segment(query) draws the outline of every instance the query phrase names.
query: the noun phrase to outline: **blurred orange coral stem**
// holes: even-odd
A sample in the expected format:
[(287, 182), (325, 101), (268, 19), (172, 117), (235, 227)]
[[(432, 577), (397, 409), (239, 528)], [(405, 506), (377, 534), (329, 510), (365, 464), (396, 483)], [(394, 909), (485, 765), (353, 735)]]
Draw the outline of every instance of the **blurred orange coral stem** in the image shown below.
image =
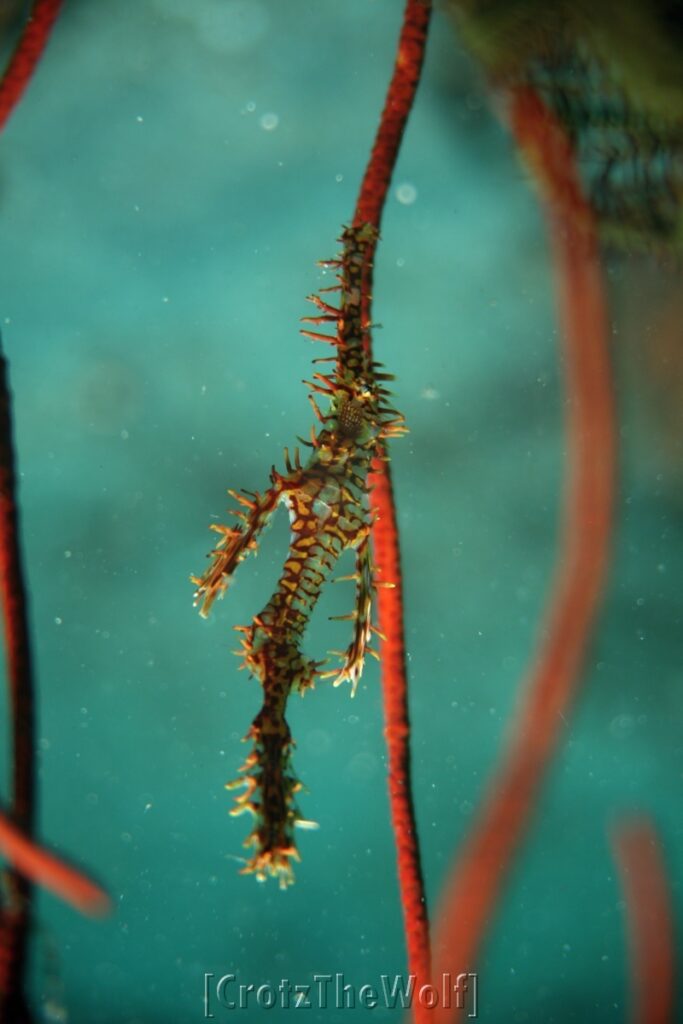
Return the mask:
[[(378, 617), (381, 634), (381, 668), (388, 763), (388, 782), (407, 950), (409, 972), (415, 976), (417, 989), (431, 978), (429, 926), (411, 784), (410, 755), (410, 733), (403, 614), (403, 600), (399, 540), (389, 463), (384, 460), (374, 460), (370, 479), (372, 508), (376, 515), (372, 531), (374, 559), (380, 582), (394, 587), (380, 586), (378, 593)], [(422, 69), (431, 11), (431, 0), (407, 0), (394, 69), (372, 151), (360, 189), (353, 222), (354, 227), (371, 223), (379, 230), (387, 194), (405, 128), (414, 100)], [(366, 327), (366, 344), (371, 352), (372, 291), (373, 283), (371, 269), (363, 282), (363, 320)], [(425, 1011), (416, 1004), (415, 1021), (426, 1020)]]
[(109, 897), (103, 889), (80, 872), (27, 838), (4, 814), (0, 812), (0, 852), (12, 865), (15, 870), (33, 882), (44, 887), (86, 915), (98, 916), (108, 913), (111, 908)]
[(633, 1002), (630, 1018), (634, 1024), (667, 1024), (674, 1019), (675, 940), (671, 908), (672, 899), (662, 852), (653, 824), (644, 816), (619, 821), (611, 830), (611, 844), (620, 875), (626, 904), (633, 990)]
[(0, 81), (0, 130), (3, 128), (30, 81), (47, 43), (53, 26), (62, 6), (63, 0), (35, 0), (32, 10)]
[[(448, 970), (454, 974), (473, 970), (515, 852), (529, 824), (541, 782), (580, 682), (587, 645), (599, 609), (608, 569), (615, 475), (615, 434), (608, 320), (596, 230), (591, 209), (583, 196), (572, 149), (564, 130), (531, 89), (519, 87), (508, 95), (511, 126), (522, 153), (533, 169), (547, 206), (564, 346), (567, 452), (560, 548), (545, 621), (532, 667), (525, 683), (507, 747), (472, 830), (458, 856), (444, 893), (434, 940), (436, 976)], [(433, 1016), (436, 1023), (452, 1018), (443, 1008)]]

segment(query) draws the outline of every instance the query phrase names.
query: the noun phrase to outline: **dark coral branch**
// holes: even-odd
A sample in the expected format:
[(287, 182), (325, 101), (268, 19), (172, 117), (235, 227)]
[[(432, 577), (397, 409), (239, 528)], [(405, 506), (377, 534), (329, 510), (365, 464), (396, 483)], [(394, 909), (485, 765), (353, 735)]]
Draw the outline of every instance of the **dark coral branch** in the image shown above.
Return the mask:
[(28, 85), (50, 37), (52, 29), (61, 9), (63, 0), (35, 0), (31, 14), (24, 27), (13, 53), (0, 81), (0, 131), (4, 127)]
[[(524, 688), (509, 743), (471, 833), (457, 859), (446, 890), (435, 940), (437, 971), (465, 972), (473, 968), (507, 873), (530, 820), (543, 775), (557, 745), (561, 729), (581, 679), (581, 670), (590, 635), (598, 613), (607, 573), (612, 522), (615, 469), (615, 435), (611, 371), (608, 347), (609, 333), (598, 245), (591, 212), (582, 195), (572, 151), (565, 133), (532, 90), (520, 88), (511, 94), (510, 112), (513, 131), (524, 156), (532, 163), (547, 201), (559, 296), (560, 320), (563, 328), (567, 402), (567, 457), (562, 533), (556, 573), (536, 656)], [(446, 1021), (449, 1015), (441, 1010), (436, 1021)]]
[[(12, 814), (16, 824), (30, 840), (33, 831), (35, 812), (34, 691), (26, 594), (21, 557), (13, 447), (11, 406), (5, 357), (0, 354), (0, 567), (13, 741), (12, 758), (13, 790)], [(15, 869), (9, 873), (7, 899), (0, 916), (0, 1020), (30, 1021), (30, 1016), (24, 994), (24, 975), (30, 918), (31, 884), (28, 878)], [(61, 6), (61, 0), (37, 0), (0, 82), (0, 131), (6, 123), (33, 75)]]
[[(12, 817), (17, 826), (30, 839), (33, 833), (35, 814), (35, 754), (34, 685), (26, 590), (21, 552), (19, 516), (16, 499), (16, 479), (10, 394), (7, 377), (7, 365), (4, 355), (0, 352), (0, 581), (10, 704), (12, 747)], [(12, 869), (8, 882), (8, 900), (2, 911), (0, 926), (0, 1019), (9, 1019), (24, 1012), (23, 982), (31, 898), (31, 884), (27, 877)]]

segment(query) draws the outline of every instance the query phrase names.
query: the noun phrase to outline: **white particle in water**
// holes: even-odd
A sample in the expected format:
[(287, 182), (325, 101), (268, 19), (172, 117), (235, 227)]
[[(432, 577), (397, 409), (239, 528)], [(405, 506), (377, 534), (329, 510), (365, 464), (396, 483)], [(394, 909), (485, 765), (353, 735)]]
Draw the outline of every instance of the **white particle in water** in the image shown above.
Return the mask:
[(269, 112), (262, 115), (259, 122), (262, 129), (266, 131), (273, 131), (279, 126), (279, 119), (278, 115), (272, 112)]
[(417, 197), (417, 190), (414, 185), (408, 182), (401, 183), (396, 189), (395, 192), (396, 197), (401, 204), (406, 205), (412, 205), (415, 201)]

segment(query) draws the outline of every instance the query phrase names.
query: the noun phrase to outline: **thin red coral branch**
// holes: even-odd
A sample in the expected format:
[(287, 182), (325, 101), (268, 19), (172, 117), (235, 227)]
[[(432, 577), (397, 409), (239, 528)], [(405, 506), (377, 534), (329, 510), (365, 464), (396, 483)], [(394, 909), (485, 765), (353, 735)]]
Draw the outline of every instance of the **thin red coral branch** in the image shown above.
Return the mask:
[(0, 852), (9, 861), (16, 872), (47, 889), (76, 909), (89, 916), (100, 916), (108, 913), (111, 908), (110, 898), (102, 888), (79, 871), (28, 838), (4, 814), (0, 813)]
[(52, 28), (59, 14), (63, 0), (36, 0), (29, 18), (26, 23), (0, 82), (0, 131), (4, 126), (30, 81), (49, 39)]
[(371, 154), (359, 192), (353, 224), (372, 223), (379, 231), (384, 205), (406, 124), (413, 105), (421, 74), (432, 7), (431, 0), (407, 0), (398, 44), (395, 67), (385, 100), (385, 104)]
[[(389, 464), (375, 464), (369, 483), (374, 487), (371, 498), (377, 517), (373, 530), (374, 556), (379, 578), (378, 603), (379, 629), (386, 639), (381, 646), (381, 656), (385, 733), (388, 756), (388, 780), (393, 829), (396, 847), (399, 881), (404, 917), (409, 970), (416, 977), (418, 986), (431, 978), (431, 961), (428, 915), (411, 783), (410, 728), (403, 616), (403, 591), (398, 530)], [(393, 587), (383, 587), (381, 582), (393, 582)], [(420, 1011), (416, 1005), (416, 1020)]]
[[(590, 209), (583, 197), (571, 146), (564, 132), (532, 90), (519, 88), (510, 97), (510, 114), (513, 131), (522, 151), (535, 170), (547, 202), (564, 339), (566, 402), (567, 458), (562, 533), (556, 573), (535, 660), (524, 688), (509, 743), (472, 831), (458, 857), (446, 889), (435, 939), (436, 971), (464, 972), (473, 968), (511, 862), (529, 823), (539, 788), (579, 684), (587, 645), (599, 608), (608, 568), (615, 471), (615, 435), (611, 371), (608, 348), (609, 332), (597, 238)], [(448, 1012), (438, 1012), (436, 1021), (449, 1020)]]
[[(396, 846), (400, 892), (403, 911), (409, 970), (416, 978), (418, 988), (432, 977), (428, 916), (414, 806), (411, 792), (410, 731), (403, 617), (403, 598), (399, 539), (389, 462), (378, 458), (373, 464), (371, 502), (375, 517), (372, 533), (374, 557), (380, 583), (378, 598), (379, 626), (384, 638), (381, 642), (381, 666), (386, 738), (388, 753), (388, 775), (392, 822)], [(395, 66), (373, 148), (361, 186), (354, 216), (354, 226), (370, 223), (379, 231), (387, 194), (407, 120), (412, 108), (421, 73), (431, 12), (431, 0), (407, 0), (399, 39)], [(363, 320), (366, 330), (366, 345), (371, 352), (372, 260), (370, 256), (363, 286)], [(425, 1010), (416, 1003), (415, 1020), (425, 1019)]]
[(611, 844), (621, 879), (626, 905), (633, 991), (633, 1001), (630, 1018), (634, 1024), (666, 1024), (673, 1020), (675, 977), (675, 944), (672, 911), (672, 897), (662, 850), (653, 823), (643, 816), (619, 821), (611, 831)]

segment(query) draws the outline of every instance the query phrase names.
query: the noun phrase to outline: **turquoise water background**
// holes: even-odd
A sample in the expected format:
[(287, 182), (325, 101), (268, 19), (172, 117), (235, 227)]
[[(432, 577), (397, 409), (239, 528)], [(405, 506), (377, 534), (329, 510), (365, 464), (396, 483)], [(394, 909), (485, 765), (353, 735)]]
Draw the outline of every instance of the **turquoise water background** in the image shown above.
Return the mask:
[[(238, 671), (233, 624), (248, 623), (272, 591), (288, 541), (285, 512), (206, 623), (193, 611), (190, 574), (202, 571), (211, 542), (208, 523), (223, 520), (227, 487), (264, 488), (269, 469), (313, 422), (302, 381), (320, 350), (297, 334), (307, 294), (329, 282), (315, 262), (334, 254), (341, 224), (349, 219), (387, 85), (401, 13), (399, 0), (120, 0), (112, 4), (71, 0), (35, 79), (0, 141), (0, 314), (14, 391), (25, 542), (39, 680), (40, 834), (49, 844), (92, 870), (113, 895), (117, 912), (103, 924), (84, 920), (46, 894), (38, 899), (31, 988), (47, 1019), (106, 1024), (202, 1020), (205, 971), (258, 985), (340, 972), (357, 986), (406, 971), (387, 799), (379, 675), (370, 663), (355, 698), (322, 684), (290, 711), (303, 813), (321, 829), (301, 834), (296, 886), (286, 892), (238, 874), (248, 822), (228, 817), (232, 797), (223, 788), (247, 754), (242, 738), (261, 700), (257, 684)], [(545, 232), (531, 187), (446, 19), (437, 13), (423, 82), (388, 202), (375, 276), (376, 354), (397, 375), (396, 400), (412, 432), (392, 447), (406, 584), (415, 792), (429, 900), (432, 907), (496, 761), (534, 643), (553, 564), (564, 450), (561, 371)], [(613, 575), (581, 692), (479, 965), (479, 1019), (490, 1022), (622, 1021), (629, 1003), (624, 906), (605, 830), (615, 816), (640, 808), (655, 816), (674, 883), (683, 852), (681, 821), (681, 499), (679, 481), (637, 414), (617, 336), (615, 350), (622, 428), (622, 473)], [(350, 584), (325, 594), (305, 646), (314, 657), (344, 644), (345, 625), (326, 620), (351, 608)], [(308, 1020), (386, 1019), (399, 1011), (310, 1009)], [(292, 1009), (259, 1010), (253, 1003), (242, 1019), (290, 1020)], [(237, 1016), (217, 1005), (216, 1020)]]

